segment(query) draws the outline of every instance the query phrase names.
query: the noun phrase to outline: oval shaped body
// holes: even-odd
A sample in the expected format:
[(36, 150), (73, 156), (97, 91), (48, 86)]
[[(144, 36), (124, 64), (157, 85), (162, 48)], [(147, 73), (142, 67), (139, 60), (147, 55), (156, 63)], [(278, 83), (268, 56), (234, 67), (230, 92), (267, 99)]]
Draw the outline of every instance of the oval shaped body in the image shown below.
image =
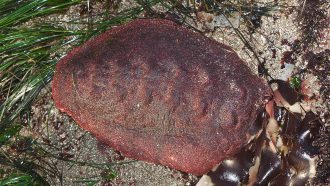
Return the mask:
[(262, 107), (263, 96), (270, 93), (264, 81), (253, 75), (245, 64), (231, 48), (166, 20), (148, 19), (150, 20), (136, 20), (127, 24), (114, 28), (73, 50), (57, 64), (52, 86), (52, 92), (55, 104), (60, 110), (69, 114), (80, 126), (94, 134), (98, 139), (118, 150), (128, 157), (160, 164), (198, 175), (205, 173), (227, 156), (237, 152), (247, 141), (247, 135), (260, 107)]

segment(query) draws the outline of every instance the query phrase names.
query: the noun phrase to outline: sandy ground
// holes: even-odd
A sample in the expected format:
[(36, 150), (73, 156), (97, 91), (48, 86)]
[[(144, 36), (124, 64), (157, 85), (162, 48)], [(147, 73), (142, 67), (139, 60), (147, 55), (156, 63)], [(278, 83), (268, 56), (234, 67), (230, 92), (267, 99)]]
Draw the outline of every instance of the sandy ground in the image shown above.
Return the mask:
[[(23, 134), (34, 136), (42, 145), (46, 149), (55, 156), (59, 156), (65, 159), (73, 161), (77, 163), (59, 160), (55, 158), (48, 158), (57, 168), (61, 177), (62, 181), (53, 177), (49, 177), (54, 185), (81, 185), (88, 183), (81, 180), (104, 180), (111, 175), (106, 165), (110, 164), (117, 175), (113, 182), (102, 181), (97, 184), (102, 185), (195, 185), (198, 179), (194, 176), (187, 174), (158, 165), (133, 160), (122, 157), (119, 153), (99, 142), (89, 133), (83, 130), (69, 117), (65, 114), (58, 111), (54, 106), (51, 96), (51, 87), (47, 86), (40, 94), (32, 106), (31, 115), (31, 127), (25, 129)], [(291, 45), (286, 43), (292, 43), (296, 40), (300, 40), (302, 36), (297, 23), (297, 10), (289, 11), (289, 6), (298, 6), (298, 2), (293, 2), (287, 4), (273, 12), (268, 16), (261, 16), (262, 22), (260, 28), (256, 28), (252, 33), (241, 20), (240, 15), (232, 18), (236, 26), (242, 33), (256, 52), (261, 60), (265, 61), (265, 65), (272, 77), (286, 80), (293, 74), (299, 72), (307, 67), (308, 63), (303, 57), (304, 52), (298, 52), (295, 56), (294, 62), (283, 66), (281, 62), (286, 52), (293, 50)], [(232, 28), (231, 29), (225, 21), (220, 21), (211, 26), (205, 17), (209, 16), (213, 19), (218, 19), (215, 15), (204, 14), (200, 19), (196, 27), (202, 30), (205, 35), (230, 46), (245, 60), (254, 73), (258, 73), (257, 68), (257, 61), (251, 52), (244, 45)], [(318, 74), (314, 74), (307, 70), (300, 75), (310, 87), (311, 94), (314, 94), (316, 98), (310, 101), (304, 103), (307, 107), (320, 114), (324, 122), (328, 122), (326, 117), (328, 112), (323, 95), (325, 92), (320, 92), (320, 88), (324, 85), (320, 82)], [(320, 52), (329, 47), (330, 29), (328, 28), (322, 30), (321, 44), (311, 46), (310, 50), (314, 52)], [(91, 162), (92, 166), (80, 165), (76, 162)], [(64, 19), (67, 15), (63, 15), (58, 18)], [(131, 4), (126, 2), (124, 6), (130, 6)], [(330, 14), (328, 11), (328, 20)]]

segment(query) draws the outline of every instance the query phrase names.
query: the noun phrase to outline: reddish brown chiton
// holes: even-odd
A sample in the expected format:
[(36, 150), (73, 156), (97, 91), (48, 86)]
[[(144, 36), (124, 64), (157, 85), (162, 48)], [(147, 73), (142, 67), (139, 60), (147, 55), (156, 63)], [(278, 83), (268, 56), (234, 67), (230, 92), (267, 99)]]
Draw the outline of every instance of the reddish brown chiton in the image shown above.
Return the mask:
[(252, 75), (249, 69), (231, 48), (166, 20), (136, 20), (125, 25), (114, 28), (73, 50), (57, 64), (53, 82), (53, 97), (56, 105), (60, 110), (69, 114), (80, 126), (94, 134), (98, 139), (118, 150), (128, 157), (164, 165), (198, 175), (205, 173), (226, 157), (238, 152), (247, 141), (248, 132), (256, 117), (263, 100), (264, 95), (269, 92), (264, 82), (256, 76)]

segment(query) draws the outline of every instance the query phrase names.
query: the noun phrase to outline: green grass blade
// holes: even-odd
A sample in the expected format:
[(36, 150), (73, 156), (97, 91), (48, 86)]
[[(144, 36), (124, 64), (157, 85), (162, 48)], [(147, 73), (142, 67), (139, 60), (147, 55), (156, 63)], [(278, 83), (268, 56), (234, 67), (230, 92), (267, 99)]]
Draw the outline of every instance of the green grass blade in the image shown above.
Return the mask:
[[(31, 1), (26, 1), (26, 3), (16, 9), (14, 8), (10, 9), (11, 6), (12, 8), (12, 1), (5, 1), (7, 2), (0, 4), (0, 9), (2, 5), (2, 9), (9, 11), (7, 12), (2, 12), (3, 14), (1, 15), (0, 24), (0, 29), (6, 27), (12, 26), (17, 24), (23, 21), (36, 17), (46, 15), (53, 13), (55, 13), (75, 4), (77, 4), (81, 2), (81, 0), (56, 1), (52, 0), (29, 0)], [(8, 3), (10, 4), (5, 4)]]
[(6, 128), (5, 129), (0, 131), (0, 147), (7, 142), (10, 138), (14, 136), (19, 132), (22, 127), (23, 126), (19, 125), (15, 124), (17, 125), (10, 125), (10, 127)]
[(24, 174), (11, 174), (11, 175), (1, 180), (0, 181), (0, 186), (24, 186), (33, 185), (33, 180), (32, 176)]

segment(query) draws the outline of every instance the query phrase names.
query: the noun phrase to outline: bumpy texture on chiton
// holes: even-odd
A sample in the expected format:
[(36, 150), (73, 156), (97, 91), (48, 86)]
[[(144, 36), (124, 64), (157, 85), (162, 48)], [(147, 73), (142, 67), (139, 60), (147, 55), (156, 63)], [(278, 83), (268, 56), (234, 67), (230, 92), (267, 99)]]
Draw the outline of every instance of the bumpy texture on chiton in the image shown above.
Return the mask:
[(125, 25), (114, 28), (82, 45), (72, 51), (57, 64), (53, 82), (53, 97), (56, 105), (60, 110), (69, 114), (81, 126), (92, 133), (99, 139), (118, 150), (128, 157), (166, 165), (173, 168), (199, 175), (205, 173), (227, 156), (237, 152), (246, 141), (248, 132), (255, 119), (264, 95), (269, 91), (262, 80), (251, 74), (250, 70), (231, 48), (166, 20), (137, 20)]

